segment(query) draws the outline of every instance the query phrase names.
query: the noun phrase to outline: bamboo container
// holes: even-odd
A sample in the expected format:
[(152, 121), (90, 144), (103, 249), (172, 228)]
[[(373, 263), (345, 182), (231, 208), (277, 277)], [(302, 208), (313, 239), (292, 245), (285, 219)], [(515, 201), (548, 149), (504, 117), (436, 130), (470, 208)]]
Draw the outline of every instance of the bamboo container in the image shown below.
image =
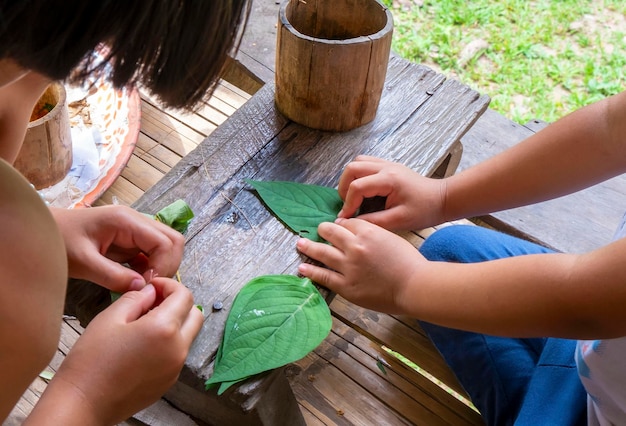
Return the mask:
[(28, 125), (26, 133), (21, 149), (13, 166), (19, 171), (38, 189), (49, 187), (59, 182), (67, 175), (72, 163), (72, 152), (71, 133), (65, 88), (60, 82), (51, 83), (39, 100), (33, 112), (34, 115), (37, 109), (44, 108), (41, 118), (32, 117)]
[(284, 0), (279, 10), (276, 62), (276, 88), (275, 99), (278, 110), (291, 120), (315, 129), (335, 131), (346, 131), (372, 121), (375, 116), (384, 85), (389, 57), (393, 27), (392, 15), (386, 7), (375, 0)]

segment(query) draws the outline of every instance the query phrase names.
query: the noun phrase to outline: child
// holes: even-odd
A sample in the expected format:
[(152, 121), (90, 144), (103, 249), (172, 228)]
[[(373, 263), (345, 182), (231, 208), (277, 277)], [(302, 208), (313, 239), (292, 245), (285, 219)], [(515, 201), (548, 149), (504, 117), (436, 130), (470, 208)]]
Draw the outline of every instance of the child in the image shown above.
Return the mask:
[[(303, 263), (298, 271), (357, 304), (379, 311), (411, 315), (420, 321), (458, 377), (488, 424), (499, 425), (514, 424), (589, 425), (626, 424), (626, 273), (626, 239), (619, 239), (597, 250), (583, 254), (556, 253), (539, 246), (475, 226), (450, 226), (431, 235), (419, 251), (391, 231), (420, 229), (451, 220), (480, 215), (546, 200), (582, 189), (626, 171), (626, 91), (576, 111), (496, 157), (443, 180), (424, 178), (403, 166), (376, 158), (360, 156), (347, 166), (339, 181), (339, 192), (345, 203), (335, 223), (322, 223), (318, 231), (331, 245), (300, 239), (296, 245), (302, 253), (325, 264), (329, 269)], [(385, 210), (352, 218), (365, 197), (387, 196)]]
[[(190, 108), (211, 92), (229, 53), (234, 52), (251, 4), (247, 0), (123, 2), (112, 1), (2, 0), (0, 4), (0, 231), (0, 378), (0, 419), (4, 419), (30, 383), (50, 361), (58, 342), (68, 276), (90, 280), (112, 290), (125, 293), (119, 300), (93, 320), (64, 361), (25, 424), (116, 424), (158, 399), (176, 380), (191, 345), (202, 325), (202, 313), (194, 307), (192, 294), (172, 278), (182, 258), (184, 239), (177, 232), (126, 207), (116, 206), (76, 210), (49, 209), (12, 165), (19, 151), (33, 106), (51, 80), (64, 79), (80, 83), (94, 72), (107, 73), (117, 87), (139, 84), (168, 106)], [(135, 271), (120, 265), (141, 253), (147, 257), (147, 270)], [(96, 49), (105, 60), (103, 64), (92, 61)]]

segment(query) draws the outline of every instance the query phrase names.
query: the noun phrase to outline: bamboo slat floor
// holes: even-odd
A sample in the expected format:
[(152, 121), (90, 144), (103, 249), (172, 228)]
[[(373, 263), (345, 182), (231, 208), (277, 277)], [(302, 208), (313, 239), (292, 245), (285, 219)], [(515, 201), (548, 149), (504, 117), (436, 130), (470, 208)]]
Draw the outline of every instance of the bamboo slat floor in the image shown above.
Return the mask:
[[(337, 296), (330, 305), (333, 316), (333, 327), (330, 335), (318, 348), (303, 359), (290, 365), (285, 370), (308, 425), (473, 425), (482, 424), (480, 416), (463, 401), (462, 390), (415, 321), (405, 318), (386, 315), (360, 308)], [(130, 205), (211, 132), (251, 96), (225, 80), (221, 81), (212, 98), (193, 114), (164, 110), (148, 97), (142, 95), (141, 131), (133, 154), (124, 170), (114, 184), (94, 205), (119, 204)], [(201, 425), (162, 400), (123, 423), (127, 425)], [(65, 318), (58, 350), (46, 371), (54, 373), (83, 330), (75, 319)], [(17, 425), (26, 417), (47, 385), (45, 379), (39, 377), (32, 384), (4, 424)], [(417, 247), (433, 229), (429, 229), (407, 236)], [(387, 348), (408, 356), (422, 368), (411, 367), (389, 352)]]

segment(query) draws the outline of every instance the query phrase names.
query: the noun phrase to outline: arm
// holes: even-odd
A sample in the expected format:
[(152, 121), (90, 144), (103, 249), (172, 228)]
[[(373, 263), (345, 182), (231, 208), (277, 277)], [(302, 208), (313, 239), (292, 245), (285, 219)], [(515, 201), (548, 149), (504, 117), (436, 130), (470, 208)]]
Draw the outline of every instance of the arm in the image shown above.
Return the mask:
[(363, 156), (347, 167), (340, 180), (339, 191), (346, 201), (340, 218), (352, 216), (365, 196), (383, 195), (387, 197), (386, 210), (361, 216), (357, 219), (339, 219), (336, 224), (320, 224), (319, 232), (331, 245), (319, 244), (300, 239), (297, 247), (305, 254), (327, 265), (331, 270), (305, 264), (300, 266), (301, 273), (358, 304), (386, 312), (404, 313), (426, 321), (467, 330), (507, 336), (556, 336), (574, 338), (606, 338), (626, 335), (626, 315), (623, 311), (626, 276), (623, 266), (626, 240), (622, 240), (592, 252), (579, 255), (560, 254), (525, 256), (475, 264), (457, 264), (428, 262), (403, 239), (371, 224), (377, 224), (389, 229), (415, 229), (448, 220), (477, 215), (539, 201), (571, 192), (623, 172), (626, 167), (626, 94), (622, 93), (572, 114), (506, 152), (464, 172), (440, 181), (424, 178), (399, 165)]
[(55, 352), (59, 336), (67, 278), (67, 270), (63, 242), (48, 209), (25, 179), (6, 162), (0, 160), (0, 375), (0, 419), (4, 419), (18, 399), (32, 381), (46, 366)]
[(430, 262), (423, 258), (413, 246), (401, 237), (360, 219), (341, 219), (336, 223), (322, 223), (318, 233), (331, 244), (316, 243), (306, 239), (299, 239), (297, 246), (302, 253), (324, 263), (329, 269), (309, 264), (300, 265), (299, 272), (359, 305), (383, 312), (404, 314), (422, 320), (450, 327), (496, 335), (522, 337), (553, 336), (571, 338), (608, 338), (626, 335), (626, 313), (623, 308), (626, 297), (624, 258), (626, 238), (588, 254), (548, 254), (514, 257), (493, 261), (469, 264)]
[(626, 91), (583, 108), (561, 119), (507, 151), (445, 180), (443, 216), (444, 221), (479, 215), (543, 201), (577, 191), (622, 173), (626, 170)]
[(421, 176), (402, 165), (371, 157), (359, 156), (347, 166), (339, 181), (339, 193), (344, 200), (344, 206), (338, 217), (347, 218), (354, 216), (365, 197), (387, 196), (385, 210), (360, 216), (361, 218), (391, 230), (420, 229), (447, 221), (480, 215), (542, 201), (577, 191), (626, 171), (626, 91), (570, 114), (512, 148), (493, 158), (446, 179), (432, 179)]

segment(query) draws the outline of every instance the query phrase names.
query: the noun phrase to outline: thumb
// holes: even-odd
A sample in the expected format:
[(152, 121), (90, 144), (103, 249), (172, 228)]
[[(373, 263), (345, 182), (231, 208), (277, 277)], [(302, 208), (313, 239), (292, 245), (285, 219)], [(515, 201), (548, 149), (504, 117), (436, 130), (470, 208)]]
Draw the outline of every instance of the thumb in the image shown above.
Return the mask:
[(156, 289), (152, 284), (145, 285), (145, 287), (138, 291), (130, 291), (124, 294), (108, 308), (107, 308), (113, 317), (121, 319), (126, 322), (131, 322), (138, 319), (152, 308), (155, 304), (157, 298)]

